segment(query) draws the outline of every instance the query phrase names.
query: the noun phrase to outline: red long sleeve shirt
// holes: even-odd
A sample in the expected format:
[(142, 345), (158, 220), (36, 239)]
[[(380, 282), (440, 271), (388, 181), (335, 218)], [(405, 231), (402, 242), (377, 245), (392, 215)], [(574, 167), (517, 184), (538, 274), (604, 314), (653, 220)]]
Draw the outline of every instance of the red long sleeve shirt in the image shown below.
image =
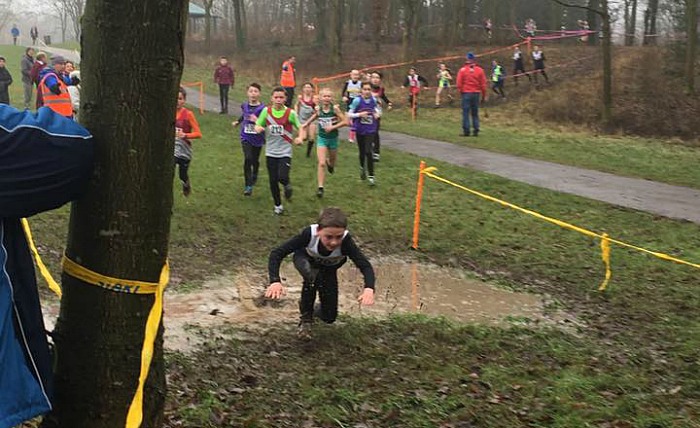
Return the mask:
[(487, 83), (486, 76), (482, 68), (475, 64), (465, 64), (459, 71), (457, 77), (456, 85), (461, 93), (481, 93), (482, 98), (485, 99), (487, 92)]

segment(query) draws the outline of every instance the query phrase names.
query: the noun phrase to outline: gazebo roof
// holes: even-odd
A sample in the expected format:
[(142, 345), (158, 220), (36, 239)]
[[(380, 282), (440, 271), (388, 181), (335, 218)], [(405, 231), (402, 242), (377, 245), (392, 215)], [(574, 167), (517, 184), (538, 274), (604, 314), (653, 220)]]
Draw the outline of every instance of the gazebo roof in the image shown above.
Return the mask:
[(206, 14), (204, 8), (201, 7), (191, 2), (189, 2), (189, 16), (192, 17), (204, 17)]

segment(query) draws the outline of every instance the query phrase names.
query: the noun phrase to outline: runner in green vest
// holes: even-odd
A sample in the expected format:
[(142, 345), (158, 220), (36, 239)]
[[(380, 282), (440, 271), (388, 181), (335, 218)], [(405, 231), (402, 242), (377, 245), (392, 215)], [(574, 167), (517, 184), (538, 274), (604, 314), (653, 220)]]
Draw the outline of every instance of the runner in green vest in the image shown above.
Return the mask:
[(491, 77), (492, 83), (492, 88), (495, 93), (501, 96), (504, 100), (506, 97), (504, 90), (505, 69), (499, 64), (497, 60), (492, 60), (492, 73)]

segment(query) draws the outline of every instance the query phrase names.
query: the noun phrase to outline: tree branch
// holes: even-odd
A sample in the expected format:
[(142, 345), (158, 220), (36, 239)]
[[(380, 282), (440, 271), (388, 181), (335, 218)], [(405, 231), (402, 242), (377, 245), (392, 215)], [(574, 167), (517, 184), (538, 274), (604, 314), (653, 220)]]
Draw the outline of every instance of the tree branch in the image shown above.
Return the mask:
[(607, 12), (602, 11), (591, 7), (573, 4), (570, 4), (566, 2), (559, 0), (550, 0), (565, 7), (581, 9), (591, 11), (603, 17), (607, 16)]

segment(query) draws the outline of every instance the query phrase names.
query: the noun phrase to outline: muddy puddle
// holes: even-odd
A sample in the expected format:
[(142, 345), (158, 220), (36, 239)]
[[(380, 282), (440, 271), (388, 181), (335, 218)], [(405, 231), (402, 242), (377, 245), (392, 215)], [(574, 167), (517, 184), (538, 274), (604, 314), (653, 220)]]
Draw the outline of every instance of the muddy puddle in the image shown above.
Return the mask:
[[(543, 299), (538, 295), (508, 291), (467, 276), (458, 270), (429, 265), (390, 260), (374, 263), (377, 279), (376, 304), (370, 307), (360, 307), (356, 300), (362, 289), (362, 274), (349, 262), (339, 272), (340, 295), (339, 300), (339, 311), (344, 314), (367, 316), (383, 316), (402, 313), (419, 313), (431, 316), (443, 316), (462, 322), (501, 323), (508, 319), (545, 320)], [(268, 280), (262, 272), (252, 275), (245, 273), (227, 273), (207, 281), (199, 288), (191, 292), (178, 292), (172, 287), (165, 296), (165, 344), (168, 349), (184, 351), (190, 349), (199, 343), (200, 339), (189, 327), (210, 327), (228, 324), (244, 324), (248, 326), (295, 323), (298, 318), (298, 300), (301, 289), (301, 279), (290, 262), (282, 266), (281, 274), (288, 294), (280, 301), (269, 301), (262, 297)], [(57, 307), (47, 307), (45, 312), (50, 329), (58, 311)]]

